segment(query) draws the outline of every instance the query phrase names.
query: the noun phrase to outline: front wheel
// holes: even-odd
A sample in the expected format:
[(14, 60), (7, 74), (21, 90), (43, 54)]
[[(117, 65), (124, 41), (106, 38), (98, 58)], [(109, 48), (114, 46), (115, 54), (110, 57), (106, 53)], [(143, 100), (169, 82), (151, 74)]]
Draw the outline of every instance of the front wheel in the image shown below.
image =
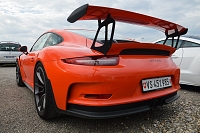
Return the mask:
[(36, 109), (39, 116), (43, 119), (45, 119), (45, 120), (54, 118), (58, 116), (58, 114), (55, 109), (55, 104), (52, 89), (51, 85), (48, 79), (44, 68), (42, 64), (40, 63), (39, 62), (36, 66), (34, 74), (34, 94)]

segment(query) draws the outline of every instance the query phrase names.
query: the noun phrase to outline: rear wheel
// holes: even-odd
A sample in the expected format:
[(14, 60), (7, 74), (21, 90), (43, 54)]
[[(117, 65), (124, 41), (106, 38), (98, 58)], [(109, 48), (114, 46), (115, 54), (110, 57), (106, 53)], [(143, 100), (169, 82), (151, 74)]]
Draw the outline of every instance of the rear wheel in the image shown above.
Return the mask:
[(20, 69), (17, 61), (16, 63), (16, 81), (18, 86), (23, 87), (25, 86), (24, 82), (22, 80)]
[(58, 114), (55, 109), (55, 104), (52, 89), (51, 85), (48, 79), (47, 78), (45, 70), (42, 64), (40, 63), (39, 62), (36, 66), (36, 68), (34, 74), (34, 94), (36, 109), (39, 116), (43, 119), (45, 119), (45, 120), (54, 118), (58, 116)]

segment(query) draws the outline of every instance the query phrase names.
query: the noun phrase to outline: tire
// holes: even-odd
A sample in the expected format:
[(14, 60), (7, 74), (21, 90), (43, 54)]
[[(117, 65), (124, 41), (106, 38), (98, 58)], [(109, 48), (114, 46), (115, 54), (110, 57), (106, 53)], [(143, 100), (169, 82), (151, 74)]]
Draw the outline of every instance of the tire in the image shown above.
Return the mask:
[(50, 82), (47, 77), (45, 70), (42, 64), (40, 63), (38, 63), (35, 68), (34, 77), (34, 96), (36, 108), (37, 112), (40, 117), (41, 118), (45, 120), (52, 119), (58, 117), (59, 115), (56, 111), (55, 106), (55, 102), (53, 94), (52, 89)]
[(16, 81), (18, 86), (23, 87), (25, 86), (24, 82), (22, 80), (20, 69), (17, 61), (16, 63)]

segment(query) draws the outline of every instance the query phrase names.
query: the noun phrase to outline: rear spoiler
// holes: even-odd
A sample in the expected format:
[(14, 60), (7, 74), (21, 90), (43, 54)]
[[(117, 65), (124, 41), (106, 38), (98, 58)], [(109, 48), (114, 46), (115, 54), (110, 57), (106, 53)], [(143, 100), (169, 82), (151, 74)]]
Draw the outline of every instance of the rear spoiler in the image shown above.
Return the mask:
[[(107, 53), (111, 46), (115, 28), (115, 21), (118, 21), (132, 24), (139, 25), (156, 29), (161, 31), (165, 33), (166, 37), (166, 38), (165, 42), (169, 37), (175, 38), (173, 37), (179, 37), (187, 33), (188, 29), (180, 25), (164, 20), (149, 16), (133, 12), (118, 9), (110, 8), (106, 7), (94, 6), (87, 4), (86, 4), (82, 6), (73, 11), (67, 19), (70, 23), (74, 23), (78, 20), (98, 20), (98, 26), (99, 26), (93, 43), (90, 49), (94, 49), (105, 54)], [(99, 32), (102, 27), (106, 27), (105, 40), (105, 44), (101, 47), (95, 47), (95, 43)], [(107, 35), (108, 25), (112, 23), (112, 29), (110, 37), (110, 40), (108, 40)], [(102, 23), (101, 20), (105, 20)], [(177, 43), (178, 45), (178, 40)]]

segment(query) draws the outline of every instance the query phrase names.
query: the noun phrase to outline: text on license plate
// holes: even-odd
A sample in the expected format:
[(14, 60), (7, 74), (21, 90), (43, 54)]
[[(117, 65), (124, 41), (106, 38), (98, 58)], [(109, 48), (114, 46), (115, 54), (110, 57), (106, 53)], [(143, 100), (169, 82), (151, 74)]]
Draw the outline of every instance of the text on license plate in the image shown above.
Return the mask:
[(16, 56), (4, 56), (5, 59), (11, 59), (16, 58)]
[(143, 91), (147, 91), (159, 89), (168, 87), (172, 86), (171, 81), (171, 77), (162, 77), (160, 78), (155, 78), (142, 80), (142, 83)]

